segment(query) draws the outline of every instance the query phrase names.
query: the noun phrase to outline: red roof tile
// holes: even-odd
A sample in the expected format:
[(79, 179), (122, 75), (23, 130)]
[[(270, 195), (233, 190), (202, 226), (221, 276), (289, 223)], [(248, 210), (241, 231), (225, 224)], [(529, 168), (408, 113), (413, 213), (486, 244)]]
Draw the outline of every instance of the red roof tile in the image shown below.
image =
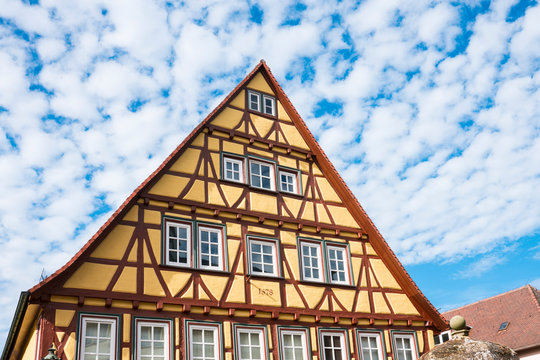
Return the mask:
[[(464, 317), (468, 325), (472, 327), (470, 337), (474, 339), (490, 341), (503, 344), (515, 350), (525, 349), (535, 346), (540, 346), (540, 292), (530, 285), (526, 286), (480, 301), (443, 313), (444, 317), (449, 320), (456, 315), (460, 315)], [(506, 330), (498, 331), (503, 322), (509, 322)]]

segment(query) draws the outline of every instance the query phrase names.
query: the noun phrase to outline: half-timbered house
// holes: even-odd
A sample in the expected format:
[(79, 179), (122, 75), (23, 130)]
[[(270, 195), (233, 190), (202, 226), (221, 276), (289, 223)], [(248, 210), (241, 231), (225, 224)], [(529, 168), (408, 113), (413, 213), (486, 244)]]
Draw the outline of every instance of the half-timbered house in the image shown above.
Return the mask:
[(415, 359), (433, 347), (433, 334), (445, 329), (446, 325), (439, 314), (418, 289), (356, 199), (332, 165), (266, 65), (263, 61), (203, 120), (150, 177), (146, 179), (72, 259), (54, 274), (22, 294), (2, 358), (34, 360), (44, 357), (53, 343), (58, 358), (85, 360), (170, 360), (175, 359), (204, 360), (257, 359), (276, 360)]

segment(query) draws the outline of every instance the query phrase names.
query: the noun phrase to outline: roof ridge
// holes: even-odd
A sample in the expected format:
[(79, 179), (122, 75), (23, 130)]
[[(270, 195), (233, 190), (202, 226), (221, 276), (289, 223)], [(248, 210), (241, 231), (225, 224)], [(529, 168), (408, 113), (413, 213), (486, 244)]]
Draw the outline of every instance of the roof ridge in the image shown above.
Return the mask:
[(447, 313), (454, 312), (461, 309), (484, 302), (500, 297), (505, 296), (523, 289), (527, 288), (529, 285), (527, 284), (517, 288), (486, 298), (464, 305), (461, 306), (454, 309), (453, 309), (443, 312), (443, 314)]

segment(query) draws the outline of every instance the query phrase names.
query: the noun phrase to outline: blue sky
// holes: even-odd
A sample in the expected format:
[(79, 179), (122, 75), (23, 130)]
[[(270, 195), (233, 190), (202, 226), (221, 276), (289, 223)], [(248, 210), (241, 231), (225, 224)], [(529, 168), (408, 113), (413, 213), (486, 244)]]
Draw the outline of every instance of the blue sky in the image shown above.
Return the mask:
[(445, 310), (530, 283), (540, 287), (540, 22), (540, 7), (536, 1), (340, 1), (184, 1), (117, 0), (113, 1), (0, 0), (0, 189), (3, 196), (0, 205), (0, 307), (0, 342), (4, 341), (19, 293), (37, 283), (43, 269), (50, 274), (66, 262), (89, 238), (130, 193), (263, 57), (320, 143), (422, 291), (437, 308)]

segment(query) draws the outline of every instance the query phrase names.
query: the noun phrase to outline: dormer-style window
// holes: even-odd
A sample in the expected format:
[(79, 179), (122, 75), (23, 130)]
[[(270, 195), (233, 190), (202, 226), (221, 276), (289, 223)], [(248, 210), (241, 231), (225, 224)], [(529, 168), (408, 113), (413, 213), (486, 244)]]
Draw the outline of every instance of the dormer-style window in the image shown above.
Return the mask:
[(275, 97), (255, 91), (251, 90), (248, 90), (248, 106), (249, 110), (251, 110), (263, 113), (267, 115), (276, 116), (275, 105)]

